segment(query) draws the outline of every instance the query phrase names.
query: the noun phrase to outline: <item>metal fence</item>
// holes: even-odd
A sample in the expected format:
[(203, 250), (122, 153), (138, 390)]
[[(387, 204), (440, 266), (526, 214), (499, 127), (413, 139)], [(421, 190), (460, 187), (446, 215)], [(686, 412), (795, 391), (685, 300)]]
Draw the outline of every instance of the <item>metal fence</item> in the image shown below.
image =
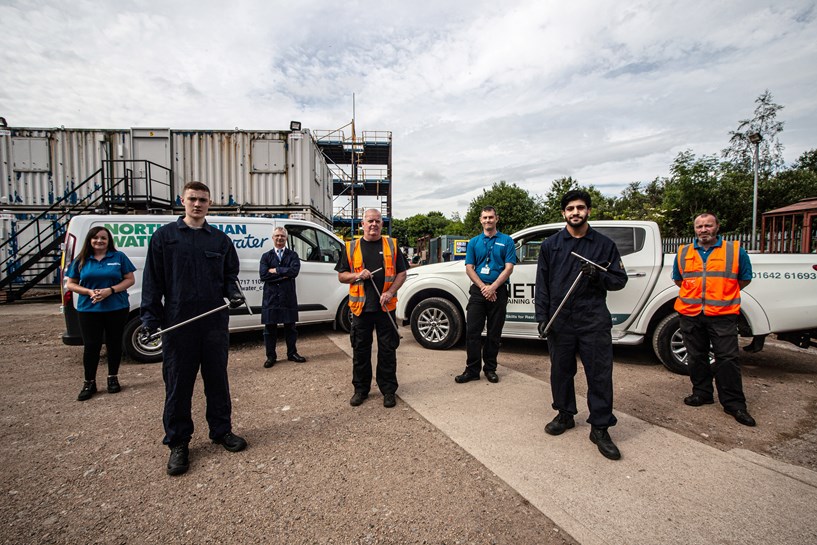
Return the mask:
[[(694, 242), (697, 238), (693, 236), (687, 237), (672, 237), (662, 239), (663, 251), (665, 253), (676, 253), (679, 246), (683, 244), (688, 244)], [(752, 238), (751, 234), (732, 233), (730, 234), (721, 234), (722, 238), (727, 241), (731, 241), (738, 240), (745, 249), (750, 250), (752, 245)]]

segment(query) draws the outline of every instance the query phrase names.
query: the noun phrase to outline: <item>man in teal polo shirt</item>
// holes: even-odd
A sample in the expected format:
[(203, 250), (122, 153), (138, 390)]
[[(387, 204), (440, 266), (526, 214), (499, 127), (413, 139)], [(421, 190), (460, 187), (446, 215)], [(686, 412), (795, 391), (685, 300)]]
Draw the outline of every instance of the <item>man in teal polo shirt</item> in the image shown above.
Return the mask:
[[(483, 233), (471, 239), (467, 245), (465, 262), (466, 272), (472, 284), (469, 290), (469, 300), (466, 313), (466, 343), (467, 353), (466, 370), (454, 378), (458, 384), (480, 379), (481, 368), (489, 382), (495, 383), (499, 380), (496, 370), (501, 335), (504, 324), (508, 299), (508, 280), (513, 271), (516, 257), (513, 239), (497, 230), (498, 215), (493, 207), (487, 206), (481, 210), (480, 222), (483, 228)], [(481, 341), (481, 334), (487, 323), (487, 337), (483, 348)]]

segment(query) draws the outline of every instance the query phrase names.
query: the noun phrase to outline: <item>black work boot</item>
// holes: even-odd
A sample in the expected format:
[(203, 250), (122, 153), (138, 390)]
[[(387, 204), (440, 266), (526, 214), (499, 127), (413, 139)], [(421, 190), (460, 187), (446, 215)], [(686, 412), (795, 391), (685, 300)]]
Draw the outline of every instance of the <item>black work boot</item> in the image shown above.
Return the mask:
[(227, 450), (231, 452), (238, 452), (244, 450), (247, 446), (247, 441), (229, 431), (227, 434), (217, 439), (213, 439), (213, 443), (222, 445)]
[(170, 447), (170, 456), (167, 465), (167, 474), (173, 476), (184, 474), (189, 470), (189, 450), (187, 442)]
[(619, 450), (613, 442), (606, 428), (596, 427), (591, 427), (591, 431), (589, 437), (592, 442), (597, 445), (598, 449), (602, 455), (611, 460), (617, 460), (621, 458), (621, 454)]
[(545, 432), (551, 435), (559, 435), (568, 429), (571, 429), (575, 427), (575, 422), (573, 416), (569, 413), (560, 411), (552, 421), (546, 425)]
[(84, 401), (90, 399), (97, 391), (96, 385), (95, 381), (91, 380), (85, 380), (83, 387), (77, 398), (78, 401)]
[(107, 379), (107, 389), (108, 393), (117, 393), (121, 391), (121, 387), (118, 381), (117, 375), (110, 375)]
[(724, 412), (734, 417), (737, 422), (743, 424), (743, 425), (752, 427), (756, 426), (756, 422), (754, 418), (750, 415), (746, 409), (736, 409), (724, 408)]

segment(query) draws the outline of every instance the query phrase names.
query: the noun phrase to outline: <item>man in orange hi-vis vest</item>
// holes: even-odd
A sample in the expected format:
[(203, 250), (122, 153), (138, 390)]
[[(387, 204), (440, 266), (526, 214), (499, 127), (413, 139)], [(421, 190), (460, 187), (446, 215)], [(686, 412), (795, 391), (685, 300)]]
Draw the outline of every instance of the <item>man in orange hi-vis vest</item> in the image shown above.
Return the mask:
[(376, 209), (367, 209), (363, 216), (363, 238), (346, 242), (346, 250), (336, 266), (339, 281), (350, 285), (349, 304), (352, 314), (350, 337), (353, 353), (353, 367), (352, 378), (354, 393), (349, 405), (358, 406), (365, 401), (371, 388), (372, 372), (371, 355), (374, 329), (376, 329), (378, 346), (376, 382), (383, 396), (384, 407), (391, 408), (396, 405), (397, 377), (396, 347), (400, 344), (394, 313), (397, 302), (397, 292), (406, 279), (407, 263), (395, 240), (382, 235), (382, 214)]
[[(696, 407), (714, 403), (713, 378), (717, 387), (719, 400), (725, 411), (741, 424), (754, 427), (757, 423), (748, 412), (743, 390), (738, 354), (737, 326), (740, 309), (740, 290), (749, 284), (752, 278), (752, 269), (748, 254), (736, 241), (723, 241), (718, 234), (719, 224), (716, 215), (704, 212), (693, 220), (697, 242), (679, 247), (673, 268), (672, 278), (680, 289), (674, 308), (680, 315), (680, 327), (688, 357), (688, 363), (693, 390), (692, 394), (684, 399), (685, 404)], [(710, 365), (710, 345), (716, 360)]]

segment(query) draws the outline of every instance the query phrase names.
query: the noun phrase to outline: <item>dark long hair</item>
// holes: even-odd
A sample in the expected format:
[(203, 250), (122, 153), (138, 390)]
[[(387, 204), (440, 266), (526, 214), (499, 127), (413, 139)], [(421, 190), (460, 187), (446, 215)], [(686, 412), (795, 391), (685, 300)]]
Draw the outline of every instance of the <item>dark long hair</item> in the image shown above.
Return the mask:
[(90, 229), (88, 233), (81, 249), (76, 259), (78, 262), (77, 272), (80, 272), (86, 260), (92, 256), (94, 252), (91, 243), (91, 241), (99, 232), (104, 230), (108, 236), (108, 244), (107, 251), (111, 252), (116, 251), (113, 237), (110, 231), (105, 226), (97, 226)]

